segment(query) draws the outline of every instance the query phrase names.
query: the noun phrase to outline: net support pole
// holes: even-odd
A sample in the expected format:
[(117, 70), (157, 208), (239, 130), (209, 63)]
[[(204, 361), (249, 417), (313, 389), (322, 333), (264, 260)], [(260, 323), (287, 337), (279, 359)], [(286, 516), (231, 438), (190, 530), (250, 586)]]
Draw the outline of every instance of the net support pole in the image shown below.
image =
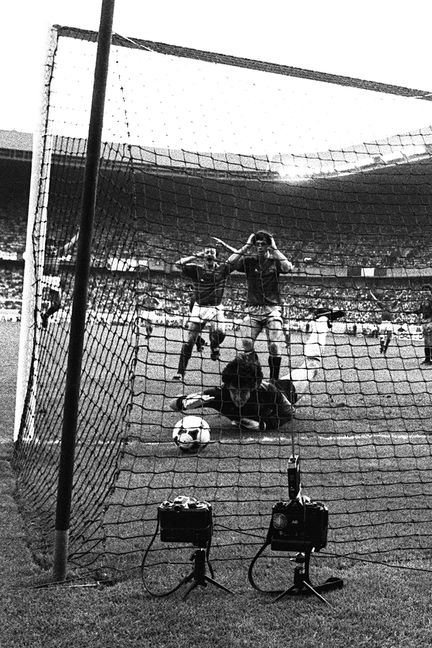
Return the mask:
[(57, 495), (53, 573), (53, 580), (58, 583), (66, 579), (68, 557), (70, 520), (73, 484), (76, 432), (77, 428), (86, 313), (93, 226), (95, 212), (102, 134), (104, 109), (115, 0), (102, 0), (90, 117), (88, 134), (79, 238), (78, 242), (68, 355), (65, 394)]

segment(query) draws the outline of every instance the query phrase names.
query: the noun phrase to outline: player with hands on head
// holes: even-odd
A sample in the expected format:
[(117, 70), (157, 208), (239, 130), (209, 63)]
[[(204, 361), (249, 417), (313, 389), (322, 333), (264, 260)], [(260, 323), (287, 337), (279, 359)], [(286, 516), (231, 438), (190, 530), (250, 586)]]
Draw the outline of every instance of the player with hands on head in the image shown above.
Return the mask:
[(189, 316), (187, 338), (182, 347), (179, 360), (177, 372), (172, 379), (178, 381), (183, 380), (194, 346), (198, 340), (203, 329), (208, 325), (210, 329), (210, 347), (212, 360), (218, 360), (220, 353), (220, 346), (226, 335), (226, 329), (224, 312), (222, 301), (226, 284), (226, 280), (232, 269), (229, 263), (219, 263), (216, 247), (208, 247), (194, 254), (180, 259), (176, 262), (177, 266), (181, 267), (183, 276), (192, 281), (194, 286), (193, 305)]
[(236, 251), (229, 257), (228, 262), (236, 270), (245, 274), (247, 281), (247, 317), (242, 342), (244, 352), (254, 355), (254, 343), (261, 331), (266, 330), (268, 351), (268, 361), (270, 372), (270, 380), (275, 380), (279, 378), (282, 355), (282, 350), (285, 344), (283, 324), (282, 302), (280, 288), (280, 275), (294, 271), (294, 266), (278, 248), (273, 235), (266, 231), (261, 230), (250, 235), (245, 245)]
[(344, 315), (343, 311), (338, 311), (333, 315), (321, 315), (311, 322), (311, 329), (304, 348), (304, 358), (302, 364), (288, 375), (272, 382), (264, 380), (261, 366), (256, 355), (241, 353), (225, 366), (221, 375), (221, 386), (212, 387), (203, 391), (179, 396), (170, 402), (171, 409), (184, 413), (197, 408), (207, 408), (215, 410), (230, 420), (232, 424), (249, 431), (278, 430), (292, 419), (295, 405), (303, 394), (307, 392), (311, 383), (316, 377), (322, 365), (322, 357), (329, 331), (328, 320)]

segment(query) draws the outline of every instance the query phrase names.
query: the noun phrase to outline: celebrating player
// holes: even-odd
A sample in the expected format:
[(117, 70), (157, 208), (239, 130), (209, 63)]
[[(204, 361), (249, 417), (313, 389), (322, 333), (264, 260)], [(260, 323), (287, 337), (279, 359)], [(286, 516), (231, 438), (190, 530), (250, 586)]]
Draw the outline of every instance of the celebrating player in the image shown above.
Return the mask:
[(380, 352), (385, 356), (392, 338), (393, 332), (393, 312), (399, 301), (399, 296), (392, 300), (389, 296), (387, 292), (385, 292), (382, 298), (377, 297), (370, 289), (369, 293), (372, 298), (377, 304), (381, 310), (380, 322), (379, 323), (378, 332), (380, 348)]
[(230, 419), (232, 423), (244, 429), (253, 431), (271, 429), (279, 429), (292, 419), (295, 404), (308, 389), (311, 381), (315, 379), (322, 364), (322, 356), (329, 330), (328, 322), (344, 315), (343, 311), (330, 312), (325, 315), (320, 315), (311, 322), (310, 333), (304, 348), (304, 360), (301, 366), (293, 370), (290, 376), (285, 376), (273, 382), (264, 381), (261, 367), (256, 355), (241, 353), (224, 367), (221, 377), (223, 386), (210, 388), (204, 391), (178, 397), (169, 403), (172, 410), (185, 412), (200, 407), (211, 408)]
[(79, 236), (79, 230), (71, 239), (68, 243), (58, 249), (55, 242), (52, 238), (47, 239), (47, 244), (45, 252), (44, 274), (42, 280), (42, 284), (43, 294), (48, 290), (47, 299), (50, 303), (47, 310), (41, 314), (42, 327), (47, 328), (49, 318), (62, 308), (62, 282), (60, 272), (60, 262), (61, 258), (67, 256), (73, 248)]
[(419, 309), (415, 312), (420, 315), (422, 328), (424, 347), (424, 352), (425, 358), (420, 365), (428, 366), (432, 366), (432, 287), (426, 284), (423, 288), (422, 298)]
[(144, 317), (143, 317), (146, 333), (145, 338), (149, 341), (153, 332), (153, 321), (150, 315), (150, 313), (155, 311), (160, 308), (161, 304), (158, 294), (147, 294), (144, 298), (142, 306), (144, 313)]
[[(220, 345), (225, 338), (225, 320), (222, 302), (227, 277), (233, 269), (229, 263), (219, 263), (217, 259), (217, 250), (213, 247), (206, 247), (203, 251), (180, 259), (175, 263), (182, 268), (183, 275), (194, 282), (194, 304), (190, 313), (188, 325), (188, 336), (182, 347), (179, 360), (177, 373), (173, 376), (173, 380), (179, 381), (183, 380), (194, 347), (204, 327), (208, 324), (210, 328), (210, 338), (211, 360), (217, 360), (220, 356)], [(197, 259), (203, 259), (204, 265), (195, 263)]]
[[(237, 270), (246, 274), (248, 290), (247, 301), (248, 308), (247, 329), (243, 337), (242, 344), (244, 352), (253, 354), (255, 341), (261, 331), (266, 329), (269, 356), (270, 380), (277, 380), (279, 376), (282, 356), (282, 348), (285, 341), (283, 327), (282, 305), (279, 278), (281, 274), (291, 272), (294, 266), (277, 247), (273, 236), (264, 230), (250, 235), (245, 245), (230, 256), (228, 262)], [(249, 254), (254, 246), (256, 252), (253, 256)]]

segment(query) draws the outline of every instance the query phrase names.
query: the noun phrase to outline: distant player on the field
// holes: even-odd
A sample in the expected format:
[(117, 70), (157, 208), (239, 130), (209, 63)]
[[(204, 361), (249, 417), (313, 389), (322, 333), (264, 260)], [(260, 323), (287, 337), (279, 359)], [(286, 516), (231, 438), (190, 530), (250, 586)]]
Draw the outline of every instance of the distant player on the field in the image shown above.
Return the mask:
[[(280, 289), (280, 275), (291, 272), (295, 267), (277, 247), (274, 237), (268, 232), (262, 230), (250, 235), (245, 245), (230, 256), (228, 262), (237, 270), (246, 274), (248, 291), (247, 298), (247, 317), (242, 343), (244, 352), (254, 355), (254, 345), (255, 341), (262, 330), (266, 331), (269, 356), (268, 361), (270, 372), (270, 380), (275, 380), (279, 378), (283, 347), (285, 342), (283, 323), (282, 303)], [(251, 255), (253, 248), (255, 253)]]
[[(219, 263), (217, 257), (217, 250), (213, 247), (206, 247), (205, 249), (193, 255), (181, 258), (175, 263), (182, 268), (183, 276), (193, 281), (194, 287), (193, 305), (189, 316), (188, 329), (188, 336), (182, 347), (179, 360), (177, 373), (173, 376), (173, 380), (179, 381), (183, 380), (193, 348), (205, 326), (209, 324), (210, 332), (210, 340), (211, 360), (217, 360), (220, 356), (220, 346), (225, 338), (226, 330), (224, 311), (222, 303), (227, 277), (233, 269), (229, 263)], [(195, 261), (202, 260), (202, 264)]]
[(160, 308), (161, 303), (158, 295), (152, 295), (150, 294), (145, 296), (142, 306), (145, 312), (144, 321), (145, 328), (146, 332), (145, 338), (149, 341), (153, 332), (153, 322), (150, 316), (150, 312), (153, 312)]
[(42, 327), (47, 328), (49, 318), (62, 308), (62, 281), (60, 271), (60, 260), (70, 253), (78, 239), (79, 230), (71, 239), (68, 243), (59, 248), (55, 244), (54, 239), (48, 237), (46, 246), (42, 282), (43, 295), (50, 304), (46, 311), (41, 314)]
[(315, 379), (322, 364), (322, 356), (329, 330), (328, 323), (329, 319), (334, 320), (344, 315), (344, 311), (327, 311), (328, 315), (318, 315), (310, 324), (310, 333), (304, 348), (304, 360), (301, 366), (293, 370), (290, 376), (285, 376), (275, 381), (265, 381), (259, 361), (256, 355), (241, 353), (224, 367), (221, 375), (222, 385), (175, 398), (170, 404), (171, 409), (185, 413), (192, 409), (205, 407), (213, 409), (225, 416), (242, 429), (254, 431), (262, 430), (279, 429), (292, 419), (295, 404), (308, 389), (311, 382)]
[(376, 296), (370, 289), (369, 293), (372, 298), (377, 304), (381, 311), (380, 319), (378, 327), (378, 335), (380, 347), (380, 353), (386, 356), (387, 351), (393, 335), (393, 314), (399, 302), (399, 297), (391, 299), (386, 291), (382, 297)]
[(416, 313), (420, 316), (423, 336), (425, 358), (421, 363), (421, 365), (428, 366), (432, 366), (432, 287), (429, 285), (424, 285), (422, 293), (422, 297), (420, 305)]

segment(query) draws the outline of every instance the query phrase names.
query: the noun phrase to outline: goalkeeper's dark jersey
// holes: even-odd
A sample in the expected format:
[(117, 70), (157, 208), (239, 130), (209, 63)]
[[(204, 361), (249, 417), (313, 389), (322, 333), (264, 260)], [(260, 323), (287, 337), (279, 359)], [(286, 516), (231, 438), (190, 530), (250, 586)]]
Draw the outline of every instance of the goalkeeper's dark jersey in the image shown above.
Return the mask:
[(248, 402), (241, 408), (234, 404), (226, 387), (218, 387), (207, 389), (203, 393), (210, 396), (214, 399), (205, 403), (204, 406), (214, 409), (231, 420), (238, 422), (243, 418), (251, 419), (260, 423), (265, 423), (267, 429), (277, 429), (292, 419), (292, 406), (296, 401), (295, 388), (290, 380), (279, 380), (274, 384), (263, 382), (257, 390), (252, 391)]
[(252, 306), (261, 305), (267, 305), (271, 306), (281, 304), (279, 276), (282, 272), (282, 266), (280, 261), (271, 257), (266, 258), (260, 261), (257, 257), (244, 257), (236, 266), (237, 271), (246, 273), (248, 284), (248, 292), (247, 303)]
[(216, 306), (221, 304), (223, 297), (226, 283), (226, 279), (232, 270), (232, 267), (226, 263), (222, 263), (209, 270), (208, 268), (195, 264), (188, 264), (183, 266), (182, 271), (183, 275), (194, 282), (194, 301), (200, 306)]

